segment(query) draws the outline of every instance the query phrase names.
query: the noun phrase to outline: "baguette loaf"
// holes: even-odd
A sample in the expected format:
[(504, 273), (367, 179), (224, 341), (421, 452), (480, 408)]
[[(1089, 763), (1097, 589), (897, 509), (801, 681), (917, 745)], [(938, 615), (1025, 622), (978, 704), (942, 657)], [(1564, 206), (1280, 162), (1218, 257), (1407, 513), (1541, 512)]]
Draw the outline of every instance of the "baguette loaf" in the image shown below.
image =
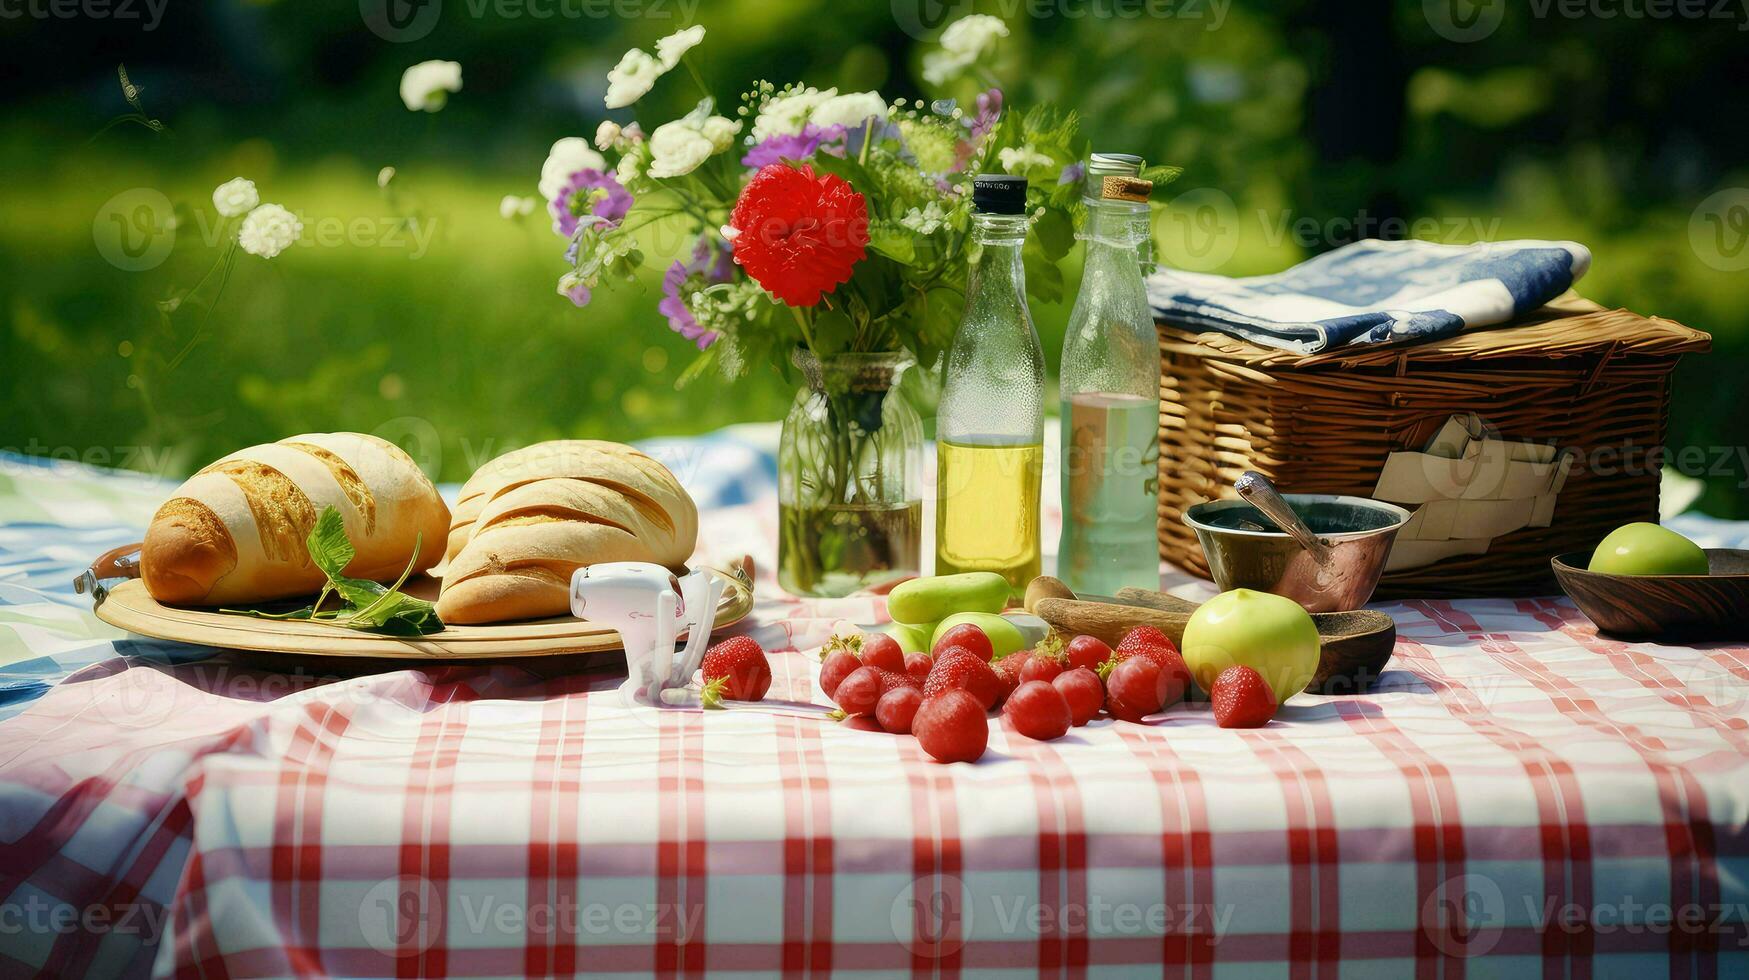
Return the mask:
[(327, 581), (324, 573), (309, 560), (305, 540), (323, 509), (332, 505), (340, 512), (357, 554), (345, 570), (350, 577), (392, 581), (413, 558), (416, 539), (420, 542), (416, 571), (437, 563), (449, 520), (448, 510), (432, 483), (403, 449), (375, 436), (356, 433), (304, 434), (241, 450), (209, 465), (187, 480), (157, 512), (146, 532), (139, 563), (147, 590), (159, 602), (202, 605), (239, 605), (314, 593)]
[(629, 446), (603, 441), (567, 440), (542, 443), (501, 456), (482, 467), (463, 487), (452, 521), (437, 613), (447, 623), (470, 624), (562, 615), (569, 611), (569, 581), (576, 568), (608, 561), (647, 561), (682, 570), (696, 543), (697, 513), (693, 502), (666, 466)]

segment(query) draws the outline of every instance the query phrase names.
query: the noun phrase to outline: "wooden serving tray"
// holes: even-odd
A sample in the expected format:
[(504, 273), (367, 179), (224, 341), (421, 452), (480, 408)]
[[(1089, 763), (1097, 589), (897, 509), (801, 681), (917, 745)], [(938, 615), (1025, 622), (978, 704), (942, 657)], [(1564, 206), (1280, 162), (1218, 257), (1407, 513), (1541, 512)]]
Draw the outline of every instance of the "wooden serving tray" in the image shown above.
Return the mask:
[[(216, 647), (280, 654), (390, 660), (479, 660), (615, 652), (623, 648), (617, 631), (596, 623), (565, 617), (487, 625), (450, 625), (435, 633), (414, 637), (389, 636), (310, 621), (271, 620), (201, 608), (170, 606), (158, 603), (136, 577), (107, 588), (93, 588), (96, 616), (106, 623), (145, 637)], [(726, 584), (714, 618), (713, 631), (735, 624), (748, 616), (753, 606), (751, 568), (739, 561), (726, 570), (708, 569)], [(404, 591), (434, 600), (441, 580), (422, 575), (407, 582)]]

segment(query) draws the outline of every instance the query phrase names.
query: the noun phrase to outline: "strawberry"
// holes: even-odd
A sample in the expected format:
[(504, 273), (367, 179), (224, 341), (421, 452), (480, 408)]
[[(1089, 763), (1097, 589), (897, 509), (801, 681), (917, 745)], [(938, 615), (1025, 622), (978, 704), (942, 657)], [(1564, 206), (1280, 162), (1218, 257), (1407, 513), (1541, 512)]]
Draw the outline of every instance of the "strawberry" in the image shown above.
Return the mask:
[(936, 656), (949, 647), (961, 647), (979, 656), (988, 664), (994, 657), (993, 644), (986, 633), (978, 627), (968, 622), (950, 628), (933, 644), (932, 651)]
[(1098, 638), (1090, 635), (1082, 635), (1071, 638), (1066, 647), (1068, 668), (1085, 667), (1096, 672), (1113, 654), (1110, 646)]
[(921, 680), (926, 677), (934, 662), (932, 657), (925, 653), (918, 653), (914, 652), (905, 654), (904, 661), (905, 672)]
[(921, 680), (901, 671), (892, 671), (879, 668), (875, 668), (879, 674), (882, 696), (896, 689), (909, 688), (921, 691), (923, 684)]
[(904, 654), (896, 640), (884, 634), (867, 634), (863, 639), (861, 651), (861, 661), (863, 665), (876, 667), (883, 670), (904, 671)]
[(991, 666), (1003, 686), (993, 707), (1000, 707), (1022, 682), (1024, 672), (1029, 662), (1029, 655), (1025, 652), (1018, 652), (995, 661)]
[(819, 679), (819, 685), (823, 693), (829, 698), (834, 698), (837, 687), (850, 674), (861, 667), (861, 662), (854, 654), (842, 649), (837, 649), (827, 654), (821, 668)]
[(924, 682), (923, 694), (926, 700), (951, 690), (967, 690), (985, 710), (989, 710), (1003, 693), (1003, 683), (989, 664), (978, 659), (975, 654), (963, 653), (956, 655), (947, 650), (937, 661)]
[(1168, 693), (1168, 681), (1164, 671), (1151, 658), (1134, 656), (1115, 663), (1106, 681), (1106, 709), (1115, 719), (1136, 722), (1163, 707)]
[(911, 734), (914, 718), (923, 700), (921, 690), (915, 686), (895, 688), (884, 693), (877, 702), (875, 712), (877, 722), (883, 730), (893, 734)]
[(932, 670), (946, 662), (953, 659), (963, 658), (976, 660), (980, 662), (988, 663), (976, 653), (963, 647), (948, 645), (950, 646), (938, 646), (932, 657)]
[(985, 710), (974, 696), (963, 690), (947, 690), (934, 697), (927, 696), (913, 718), (911, 728), (923, 750), (939, 762), (972, 762), (981, 757), (987, 746), (989, 728)]
[(1133, 628), (1124, 635), (1116, 647), (1116, 652), (1120, 654), (1120, 660), (1152, 648), (1164, 647), (1176, 648), (1172, 640), (1156, 627), (1144, 625)]
[(1083, 667), (1076, 667), (1060, 674), (1050, 683), (1062, 693), (1071, 711), (1072, 725), (1078, 727), (1084, 725), (1098, 714), (1103, 705), (1105, 697), (1104, 687), (1095, 671)]
[(1164, 705), (1171, 705), (1182, 699), (1191, 686), (1191, 673), (1177, 645), (1159, 629), (1151, 626), (1139, 626), (1128, 632), (1121, 640), (1113, 655), (1119, 662), (1132, 656), (1142, 656), (1154, 661), (1161, 669), (1167, 680), (1167, 693)]
[(772, 678), (770, 666), (764, 650), (750, 636), (734, 636), (709, 648), (702, 660), (702, 669), (705, 685), (702, 700), (706, 706), (715, 706), (725, 699), (747, 701), (761, 700), (769, 690)]
[(1060, 659), (1041, 653), (1035, 653), (1027, 661), (1021, 675), (1022, 681), (1039, 681), (1050, 683), (1067, 668), (1067, 658)]
[(1040, 741), (1055, 739), (1066, 733), (1072, 724), (1072, 712), (1062, 692), (1047, 682), (1034, 680), (1023, 683), (1008, 700), (1003, 711), (1020, 734)]
[(879, 668), (859, 667), (838, 684), (833, 698), (846, 716), (867, 715), (873, 712), (879, 699), (886, 690)]
[(1249, 666), (1235, 665), (1227, 668), (1218, 675), (1211, 689), (1212, 708), (1220, 728), (1257, 728), (1269, 723), (1276, 710), (1276, 699), (1264, 678)]

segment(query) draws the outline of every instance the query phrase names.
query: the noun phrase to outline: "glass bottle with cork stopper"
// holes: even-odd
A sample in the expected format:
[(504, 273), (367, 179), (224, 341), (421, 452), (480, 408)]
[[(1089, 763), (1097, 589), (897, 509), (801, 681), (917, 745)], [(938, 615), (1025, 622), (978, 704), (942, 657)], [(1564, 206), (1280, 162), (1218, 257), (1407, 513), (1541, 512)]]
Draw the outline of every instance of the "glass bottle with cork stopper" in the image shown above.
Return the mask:
[(1158, 342), (1143, 280), (1140, 249), (1150, 238), (1148, 201), (1153, 184), (1139, 177), (1141, 158), (1127, 154), (1094, 153), (1086, 170), (1086, 222), (1078, 237), (1087, 242), (1083, 278), (1066, 332), (1060, 377), (1063, 522), (1059, 542), (1058, 576), (1077, 593), (1114, 594), (1122, 587), (1159, 588), (1159, 560), (1157, 529), (1159, 385)]

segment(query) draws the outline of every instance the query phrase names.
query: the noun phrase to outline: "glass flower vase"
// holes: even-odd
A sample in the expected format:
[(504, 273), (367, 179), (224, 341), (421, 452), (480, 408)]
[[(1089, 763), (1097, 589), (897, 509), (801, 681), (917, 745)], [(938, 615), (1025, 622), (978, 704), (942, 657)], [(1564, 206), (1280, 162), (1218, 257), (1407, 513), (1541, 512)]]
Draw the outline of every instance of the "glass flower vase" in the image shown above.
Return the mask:
[(842, 596), (901, 577), (920, 573), (922, 515), (921, 488), (923, 425), (914, 407), (898, 389), (900, 378), (914, 362), (904, 353), (844, 354), (819, 360), (801, 348), (791, 358), (806, 380), (783, 423), (778, 460), (780, 517), (778, 575), (780, 585), (793, 595)]

